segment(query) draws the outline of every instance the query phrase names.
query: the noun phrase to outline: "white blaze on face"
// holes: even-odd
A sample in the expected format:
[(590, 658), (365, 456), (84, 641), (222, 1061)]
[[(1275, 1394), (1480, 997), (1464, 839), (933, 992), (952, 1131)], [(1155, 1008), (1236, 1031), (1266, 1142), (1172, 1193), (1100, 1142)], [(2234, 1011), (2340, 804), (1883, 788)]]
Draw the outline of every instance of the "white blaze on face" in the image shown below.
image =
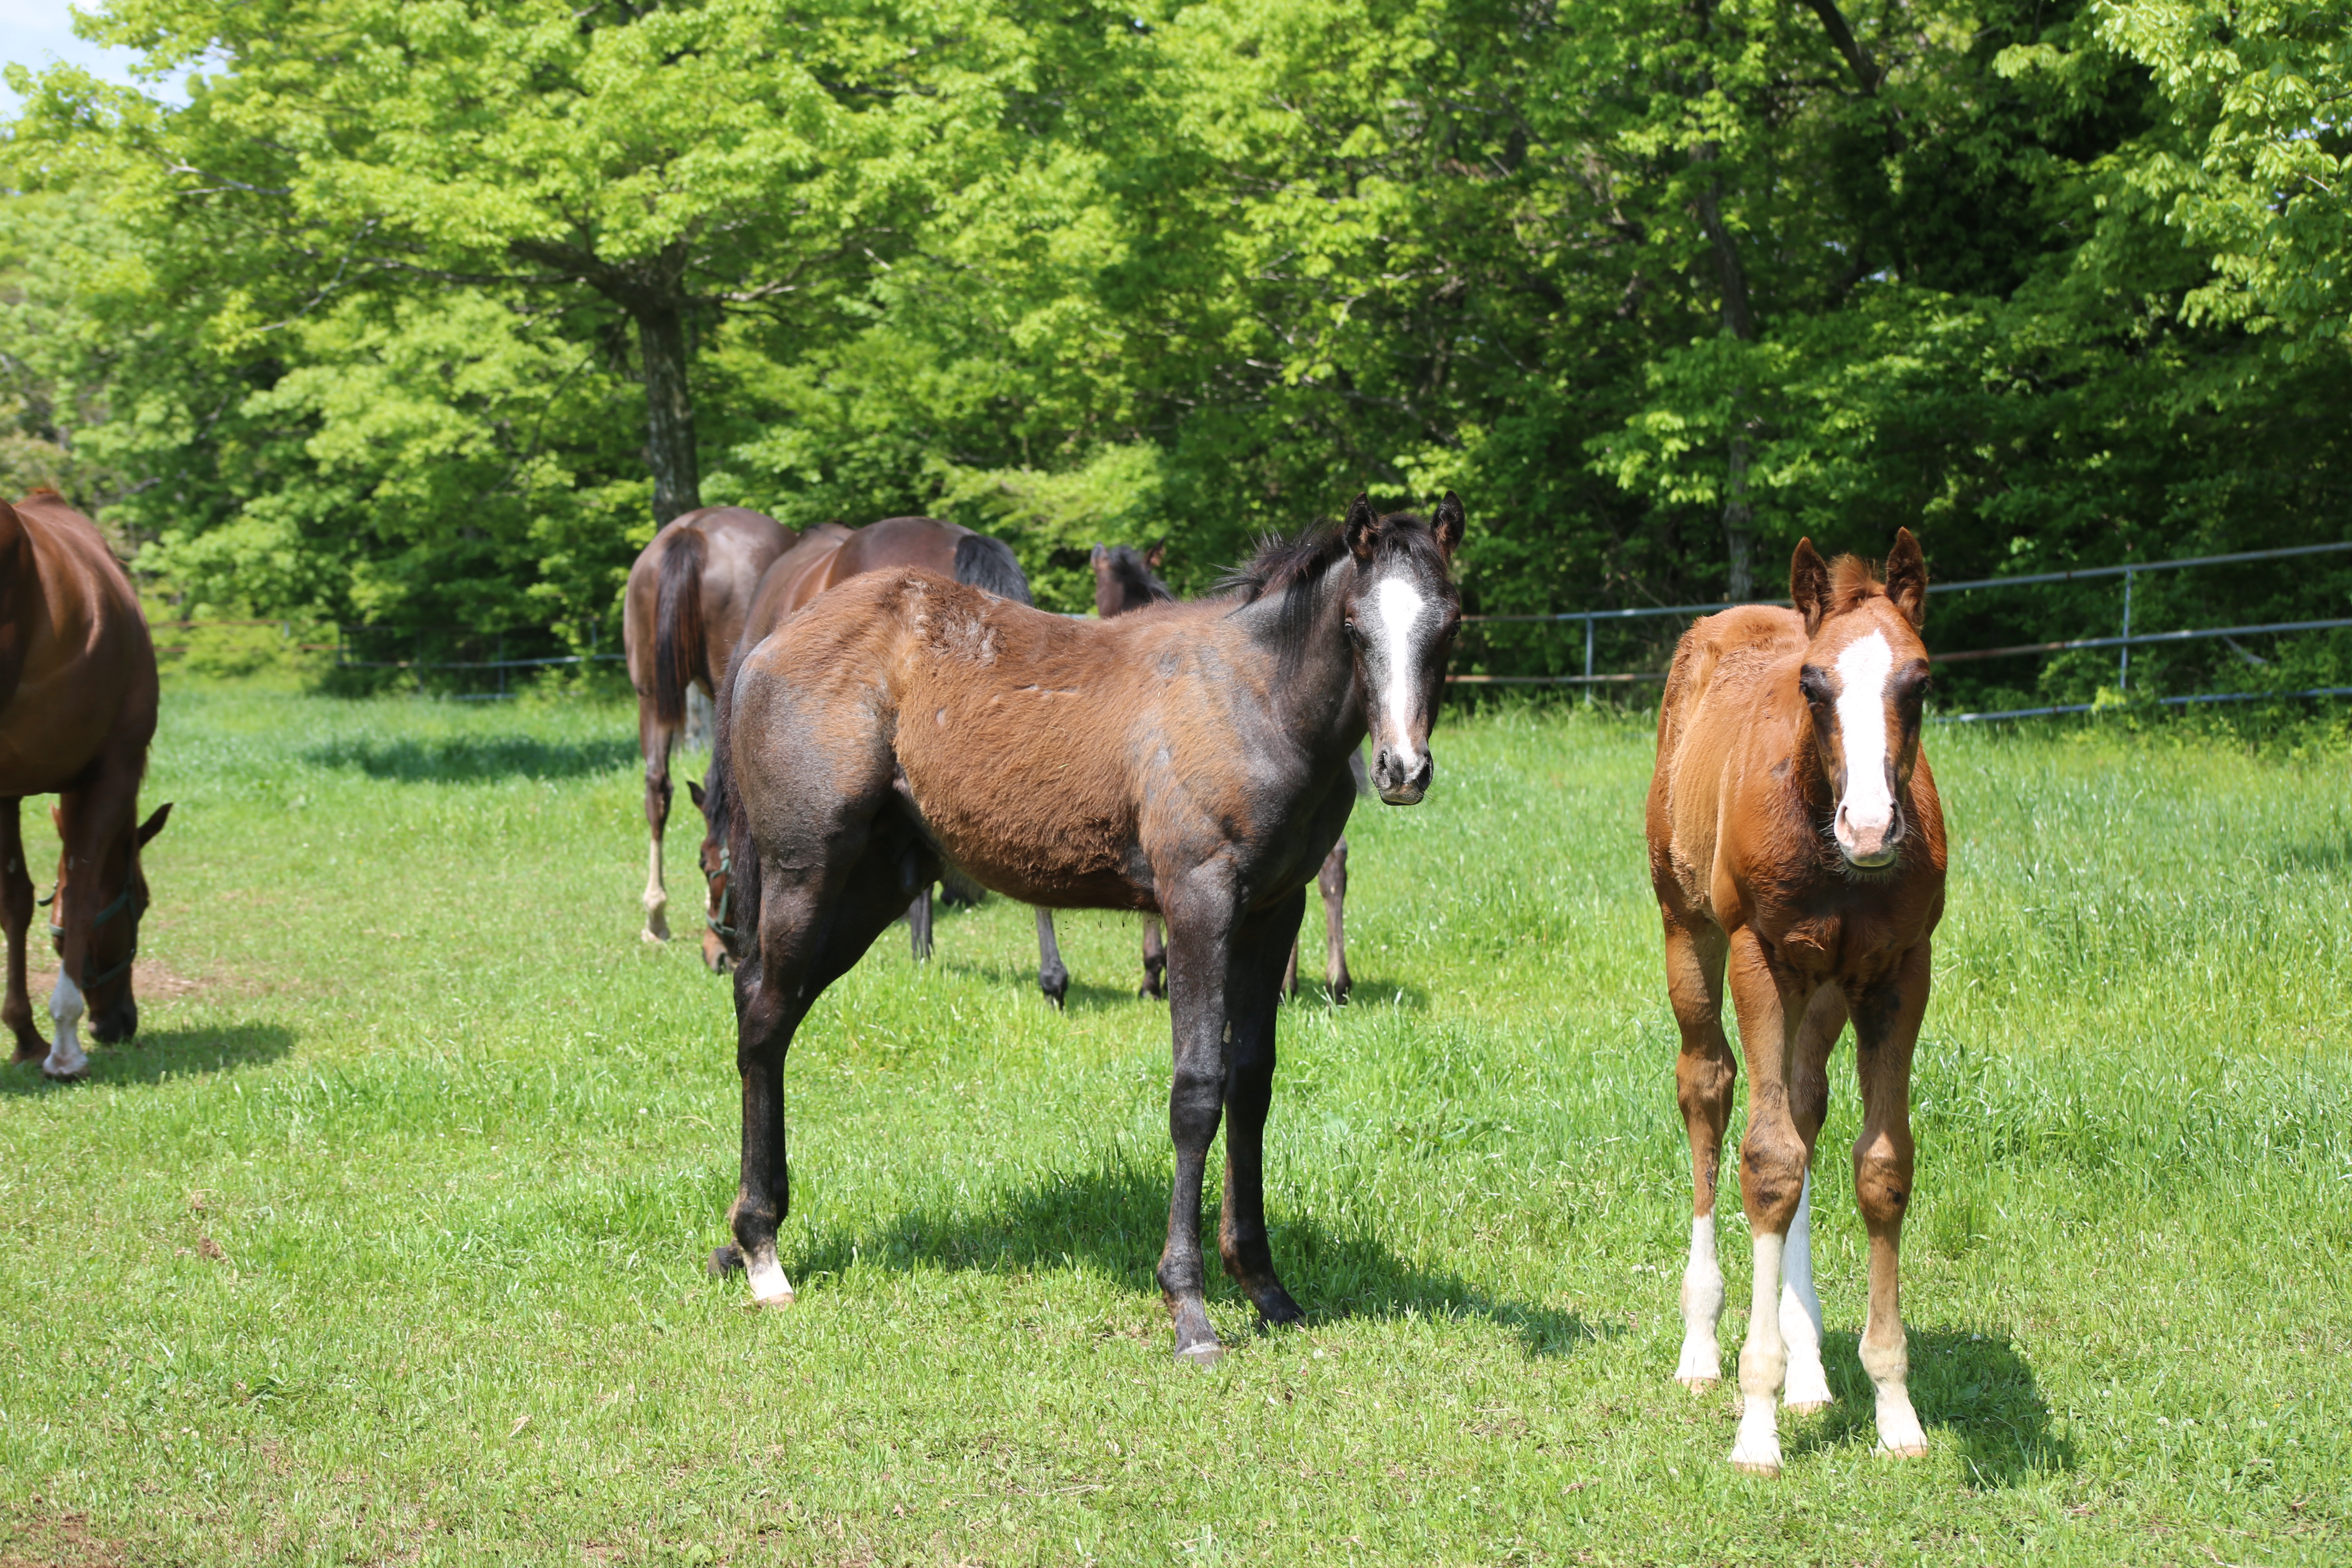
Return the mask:
[(1380, 582), (1376, 595), (1387, 681), (1382, 698), (1392, 733), (1391, 745), (1399, 763), (1409, 776), (1419, 765), (1411, 737), (1413, 695), (1414, 633), (1428, 603), (1412, 584), (1392, 575)]
[(1844, 790), (1835, 816), (1835, 831), (1842, 848), (1873, 860), (1884, 857), (1884, 840), (1893, 826), (1894, 803), (1889, 785), (1889, 739), (1886, 722), (1886, 689), (1893, 665), (1893, 651), (1883, 633), (1874, 631), (1851, 644), (1841, 653), (1835, 665), (1842, 684), (1836, 705), (1846, 776)]
[(45, 1074), (56, 1078), (76, 1077), (85, 1070), (89, 1060), (78, 1043), (77, 1028), (87, 1009), (83, 996), (74, 980), (61, 970), (50, 1003), (55, 1038), (52, 1051), (43, 1063)]

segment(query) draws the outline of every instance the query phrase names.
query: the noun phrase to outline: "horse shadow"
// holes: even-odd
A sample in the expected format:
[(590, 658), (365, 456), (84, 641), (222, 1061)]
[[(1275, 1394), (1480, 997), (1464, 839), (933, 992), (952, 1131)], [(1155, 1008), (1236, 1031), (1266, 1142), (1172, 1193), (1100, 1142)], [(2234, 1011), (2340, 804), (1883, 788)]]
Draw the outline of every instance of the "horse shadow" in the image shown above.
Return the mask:
[[(1951, 1331), (1927, 1331), (1908, 1329), (1909, 1390), (1922, 1424), (1950, 1435), (1976, 1485), (1987, 1488), (2011, 1488), (2050, 1472), (2074, 1470), (2079, 1461), (2072, 1441), (2057, 1434), (2032, 1370), (2007, 1335)], [(1858, 1334), (1834, 1331), (1822, 1336), (1823, 1363), (1837, 1400), (1817, 1425), (1788, 1444), (1791, 1455), (1853, 1445), (1870, 1446), (1876, 1440), (1874, 1390), (1858, 1359)]]
[[(975, 1207), (951, 1203), (923, 1205), (868, 1227), (814, 1227), (797, 1261), (796, 1279), (842, 1273), (854, 1262), (904, 1273), (929, 1268), (1017, 1275), (1040, 1268), (1086, 1267), (1104, 1272), (1138, 1294), (1157, 1298), (1156, 1263), (1165, 1237), (1169, 1178), (1115, 1157), (1087, 1171), (1052, 1176)], [(1276, 1220), (1269, 1225), (1274, 1258), (1311, 1324), (1423, 1317), (1484, 1320), (1512, 1332), (1529, 1356), (1565, 1357), (1581, 1344), (1622, 1334), (1622, 1328), (1530, 1302), (1509, 1300), (1450, 1270), (1425, 1268), (1400, 1258), (1370, 1234), (1329, 1229), (1311, 1220)], [(1210, 1259), (1211, 1301), (1246, 1310), (1250, 1302)], [(1213, 1208), (1202, 1219), (1207, 1249), (1213, 1254), (1216, 1223)]]
[(2271, 869), (2277, 874), (2312, 873), (2339, 877), (2352, 870), (2352, 834), (2341, 834), (2332, 838), (2323, 837), (2273, 848), (2266, 857)]
[(383, 742), (333, 741), (308, 749), (303, 760), (327, 769), (355, 769), (374, 779), (402, 783), (484, 783), (513, 778), (563, 779), (612, 772), (639, 756), (635, 740), (606, 739), (554, 742), (520, 736), (485, 736)]
[(114, 1045), (88, 1044), (89, 1068), (84, 1079), (60, 1084), (43, 1076), (36, 1061), (0, 1071), (0, 1095), (22, 1098), (48, 1093), (69, 1093), (89, 1085), (125, 1087), (159, 1084), (166, 1079), (215, 1075), (273, 1063), (289, 1054), (297, 1038), (294, 1030), (277, 1024), (247, 1024), (182, 1028), (143, 1029), (131, 1041)]

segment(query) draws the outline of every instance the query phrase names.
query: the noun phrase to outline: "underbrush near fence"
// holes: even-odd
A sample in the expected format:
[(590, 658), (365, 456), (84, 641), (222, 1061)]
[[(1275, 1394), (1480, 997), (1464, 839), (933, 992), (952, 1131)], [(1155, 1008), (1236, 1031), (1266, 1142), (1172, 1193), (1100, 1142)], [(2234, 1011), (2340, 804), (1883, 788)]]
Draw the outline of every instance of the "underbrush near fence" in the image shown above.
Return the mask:
[[(0, 1072), (0, 1560), (209, 1563), (1048, 1563), (2340, 1562), (2348, 1542), (2352, 1089), (2341, 1021), (2352, 1013), (2352, 838), (2340, 744), (2296, 757), (2089, 727), (1938, 731), (1927, 742), (1952, 821), (1953, 882), (1916, 1079), (1921, 1170), (1905, 1258), (1914, 1384), (1932, 1452), (1913, 1465), (1872, 1459), (1869, 1393), (1855, 1360), (1864, 1259), (1843, 1153), (1856, 1131), (1850, 1054), (1838, 1056), (1814, 1223), (1835, 1407), (1784, 1422), (1789, 1475), (1769, 1487), (1729, 1474), (1730, 1396), (1673, 1384), (1689, 1194), (1640, 816), (1650, 736), (1635, 717), (1562, 706), (1449, 717), (1433, 740), (1438, 784), (1420, 807), (1360, 806), (1350, 828), (1352, 1005), (1286, 1008), (1269, 1154), (1274, 1249), (1310, 1321), (1267, 1335), (1215, 1271), (1211, 1308), (1235, 1353), (1207, 1376), (1176, 1367), (1151, 1271), (1166, 1213), (1166, 1007), (1137, 1000), (1138, 924), (1087, 913), (1063, 921), (1070, 1010), (1039, 999), (1028, 913), (1001, 900), (940, 918), (937, 960), (917, 970), (895, 928), (811, 1016), (787, 1069), (797, 1205), (782, 1241), (801, 1304), (763, 1315), (701, 1270), (732, 1192), (737, 1098), (728, 991), (689, 950), (640, 944), (641, 786), (625, 705), (362, 702), (180, 683), (169, 688), (147, 798), (179, 803), (149, 854), (141, 1044), (102, 1049), (80, 1089)], [(1730, 1297), (1745, 1300), (1745, 1246), (1727, 1218)], [(44, 816), (26, 814), (36, 862), (55, 855)]]

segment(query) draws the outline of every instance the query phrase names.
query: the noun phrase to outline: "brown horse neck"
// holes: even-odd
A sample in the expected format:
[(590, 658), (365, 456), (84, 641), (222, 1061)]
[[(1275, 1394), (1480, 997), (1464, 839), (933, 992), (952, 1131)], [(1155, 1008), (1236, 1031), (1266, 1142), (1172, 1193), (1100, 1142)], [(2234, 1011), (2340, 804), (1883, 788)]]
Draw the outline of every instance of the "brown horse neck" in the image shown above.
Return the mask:
[(1251, 647), (1271, 662), (1263, 686), (1271, 696), (1270, 707), (1291, 721), (1283, 726), (1318, 761), (1344, 766), (1370, 731), (1353, 656), (1344, 632), (1349, 586), (1357, 569), (1352, 557), (1343, 554), (1302, 587), (1269, 594), (1227, 611), (1227, 618), (1241, 626)]

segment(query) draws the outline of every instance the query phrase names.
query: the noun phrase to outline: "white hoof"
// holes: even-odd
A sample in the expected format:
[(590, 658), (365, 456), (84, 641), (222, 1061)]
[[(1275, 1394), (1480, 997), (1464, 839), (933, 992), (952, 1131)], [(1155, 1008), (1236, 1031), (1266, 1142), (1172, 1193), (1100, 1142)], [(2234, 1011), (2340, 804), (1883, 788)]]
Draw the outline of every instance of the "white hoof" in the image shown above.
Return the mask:
[(1891, 1397), (1881, 1397), (1877, 1411), (1878, 1443), (1872, 1452), (1878, 1457), (1895, 1458), (1924, 1458), (1928, 1452), (1926, 1435), (1906, 1394), (1897, 1394)]
[(1775, 1399), (1768, 1397), (1743, 1397), (1739, 1428), (1729, 1460), (1735, 1468), (1743, 1472), (1766, 1476), (1779, 1476), (1781, 1472), (1781, 1454), (1777, 1434)]
[(657, 931), (649, 927), (641, 931), (641, 939), (645, 943), (659, 945), (667, 943), (670, 939), (667, 930)]
[(775, 1258), (772, 1255), (750, 1264), (747, 1272), (752, 1300), (756, 1305), (780, 1308), (792, 1305), (795, 1294)]
[(1811, 1413), (1826, 1407), (1834, 1402), (1834, 1395), (1828, 1384), (1824, 1368), (1818, 1361), (1804, 1365), (1792, 1360), (1786, 1372), (1782, 1400), (1787, 1408), (1801, 1413)]
[(1703, 1337), (1689, 1337), (1684, 1342), (1675, 1378), (1679, 1382), (1695, 1388), (1710, 1386), (1720, 1379), (1720, 1352), (1717, 1339), (1709, 1335)]

